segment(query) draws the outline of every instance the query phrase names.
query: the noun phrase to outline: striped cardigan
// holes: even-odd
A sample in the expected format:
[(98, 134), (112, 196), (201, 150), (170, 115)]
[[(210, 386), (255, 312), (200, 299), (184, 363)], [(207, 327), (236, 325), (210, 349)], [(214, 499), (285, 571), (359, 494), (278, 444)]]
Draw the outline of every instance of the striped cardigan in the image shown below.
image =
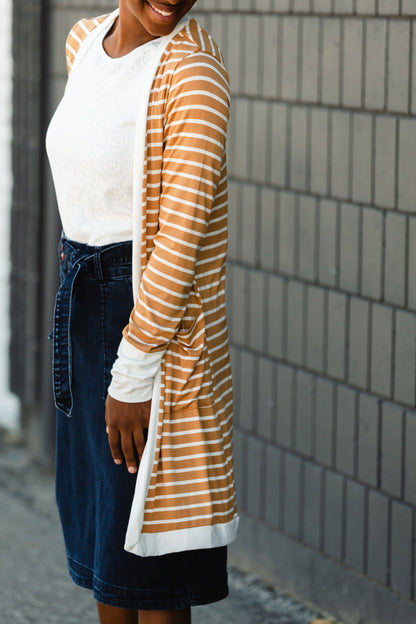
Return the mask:
[[(161, 52), (150, 78), (147, 111), (137, 121), (136, 142), (140, 153), (135, 171), (137, 212), (133, 214), (133, 277), (135, 303), (123, 336), (145, 355), (159, 351), (164, 354), (154, 387), (148, 439), (139, 468), (125, 546), (126, 550), (142, 556), (225, 545), (235, 539), (239, 520), (236, 509), (232, 449), (232, 386), (225, 305), (225, 274), (227, 243), (227, 176), (225, 150), (229, 105), (229, 83), (221, 52), (212, 37), (192, 18), (185, 26), (177, 28)], [(68, 72), (74, 71), (88, 49), (88, 43), (116, 14), (79, 21), (69, 33), (66, 49)]]

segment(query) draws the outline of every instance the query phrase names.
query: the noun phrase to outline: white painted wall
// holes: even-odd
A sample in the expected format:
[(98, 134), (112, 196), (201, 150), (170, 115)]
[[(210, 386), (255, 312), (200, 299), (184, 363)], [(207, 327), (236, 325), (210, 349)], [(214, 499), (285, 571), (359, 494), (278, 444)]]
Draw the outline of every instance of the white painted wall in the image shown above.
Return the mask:
[(11, 151), (12, 123), (12, 21), (12, 0), (0, 0), (0, 57), (1, 61), (0, 66), (0, 239), (1, 243), (0, 248), (0, 427), (5, 427), (9, 429), (17, 429), (19, 424), (19, 403), (17, 397), (11, 394), (8, 388), (9, 364), (9, 357), (8, 353), (10, 333), (9, 315), (10, 245), (10, 221), (12, 182)]

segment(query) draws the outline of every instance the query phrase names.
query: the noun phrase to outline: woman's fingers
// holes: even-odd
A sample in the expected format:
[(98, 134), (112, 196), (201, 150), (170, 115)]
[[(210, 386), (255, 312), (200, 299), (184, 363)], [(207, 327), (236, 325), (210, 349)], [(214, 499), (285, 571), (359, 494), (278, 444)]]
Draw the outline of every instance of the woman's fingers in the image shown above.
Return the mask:
[(120, 438), (119, 431), (116, 427), (108, 426), (107, 425), (108, 440), (112, 456), (115, 463), (119, 465), (123, 462), (123, 456), (122, 451), (120, 445)]
[(125, 461), (126, 461), (127, 468), (130, 473), (137, 473), (137, 464), (135, 455), (134, 450), (134, 445), (133, 438), (132, 434), (130, 430), (121, 430), (121, 445)]
[(136, 430), (132, 432), (129, 430), (120, 431), (115, 427), (107, 426), (108, 439), (111, 452), (114, 462), (118, 465), (122, 464), (124, 457), (128, 471), (133, 474), (137, 472), (136, 452), (140, 462), (145, 446), (145, 438), (142, 430)]
[(108, 439), (112, 455), (116, 464), (121, 464), (124, 458), (127, 468), (130, 473), (137, 473), (138, 460), (140, 461), (144, 451), (146, 440), (143, 429), (147, 431), (149, 424), (151, 400), (140, 403), (126, 403), (115, 399), (107, 394), (105, 416)]
[(133, 434), (134, 442), (139, 460), (140, 462), (144, 451), (145, 444), (145, 440), (144, 433), (142, 429), (136, 429)]

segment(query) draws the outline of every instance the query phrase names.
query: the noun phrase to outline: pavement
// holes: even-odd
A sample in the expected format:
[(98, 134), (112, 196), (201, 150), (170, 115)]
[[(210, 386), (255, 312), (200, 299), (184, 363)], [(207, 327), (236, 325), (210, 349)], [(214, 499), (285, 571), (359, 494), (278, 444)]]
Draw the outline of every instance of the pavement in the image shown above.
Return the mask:
[[(24, 448), (5, 443), (0, 435), (0, 624), (98, 624), (95, 604), (90, 591), (76, 586), (68, 576), (62, 536), (55, 504), (53, 476), (32, 461)], [(294, 601), (287, 595), (278, 593), (264, 586), (256, 575), (248, 575), (230, 566), (229, 571), (230, 596), (226, 599), (209, 605), (192, 608), (192, 624), (309, 624), (318, 618), (326, 622), (324, 615), (312, 611), (305, 606)]]

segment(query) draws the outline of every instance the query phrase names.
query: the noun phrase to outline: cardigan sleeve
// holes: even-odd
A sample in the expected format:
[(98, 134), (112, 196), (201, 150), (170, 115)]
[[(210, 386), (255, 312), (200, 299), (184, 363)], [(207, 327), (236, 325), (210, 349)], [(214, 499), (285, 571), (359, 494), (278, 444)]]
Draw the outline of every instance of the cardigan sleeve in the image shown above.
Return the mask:
[[(230, 101), (228, 75), (222, 63), (208, 53), (200, 52), (188, 56), (178, 62), (172, 77), (165, 113), (163, 167), (158, 231), (154, 239), (154, 247), (141, 279), (138, 296), (129, 321), (123, 332), (124, 340), (135, 347), (137, 355), (136, 376), (130, 366), (129, 378), (136, 377), (137, 396), (148, 397), (152, 372), (158, 357), (159, 363), (169, 342), (176, 334), (185, 311), (189, 294), (195, 279), (195, 265), (208, 225), (218, 183), (225, 164), (225, 149)], [(129, 384), (123, 373), (123, 357), (119, 355), (112, 370), (113, 380), (108, 392), (128, 401), (128, 392), (122, 392)], [(129, 356), (135, 358), (130, 347)]]
[(65, 50), (66, 58), (66, 63), (68, 75), (71, 73), (72, 67), (81, 44), (87, 35), (89, 31), (86, 25), (90, 20), (81, 19), (73, 25), (69, 33), (66, 40)]
[(142, 402), (151, 399), (153, 392), (153, 385), (154, 379), (164, 354), (157, 351), (153, 353), (146, 353), (133, 346), (123, 337), (120, 343), (117, 353), (117, 357), (114, 363), (111, 371), (112, 379), (108, 389), (108, 394), (117, 400), (129, 403)]
[(97, 17), (91, 18), (84, 18), (75, 23), (67, 36), (65, 49), (67, 70), (69, 76), (75, 61), (75, 59), (83, 42), (92, 31), (110, 15), (108, 14), (104, 14)]
[(195, 265), (208, 225), (218, 183), (225, 160), (225, 149), (229, 111), (229, 94), (228, 77), (223, 65), (211, 55), (200, 51), (186, 57), (177, 64), (173, 75), (166, 106), (162, 182), (159, 216), (159, 229), (154, 239), (154, 248), (142, 276), (137, 299), (123, 336), (132, 344), (146, 353), (165, 350), (169, 342), (176, 333), (187, 305), (187, 299), (195, 278)]

